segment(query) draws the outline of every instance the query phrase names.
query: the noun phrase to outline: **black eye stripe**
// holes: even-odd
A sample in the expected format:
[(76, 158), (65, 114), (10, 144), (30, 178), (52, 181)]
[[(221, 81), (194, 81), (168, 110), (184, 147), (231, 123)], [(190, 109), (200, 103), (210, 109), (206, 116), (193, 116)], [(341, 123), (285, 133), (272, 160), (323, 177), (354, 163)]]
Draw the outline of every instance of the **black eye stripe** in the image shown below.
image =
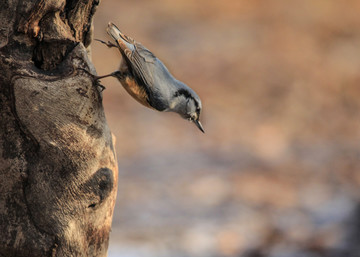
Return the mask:
[(199, 112), (201, 111), (201, 109), (199, 105), (199, 102), (185, 89), (181, 89), (177, 91), (176, 91), (173, 96), (173, 97), (177, 97), (182, 95), (186, 97), (188, 101), (191, 99), (193, 100), (196, 108), (196, 111)]
[(179, 90), (174, 93), (174, 97), (179, 97), (177, 96), (183, 95), (187, 98), (193, 98), (190, 93), (186, 90), (185, 89), (181, 89)]
[(190, 99), (194, 100), (194, 101), (196, 108), (199, 108), (199, 104), (198, 103), (195, 99), (188, 91), (184, 89), (179, 89), (181, 90), (176, 91), (174, 95), (172, 96), (177, 97), (183, 95), (189, 100)]

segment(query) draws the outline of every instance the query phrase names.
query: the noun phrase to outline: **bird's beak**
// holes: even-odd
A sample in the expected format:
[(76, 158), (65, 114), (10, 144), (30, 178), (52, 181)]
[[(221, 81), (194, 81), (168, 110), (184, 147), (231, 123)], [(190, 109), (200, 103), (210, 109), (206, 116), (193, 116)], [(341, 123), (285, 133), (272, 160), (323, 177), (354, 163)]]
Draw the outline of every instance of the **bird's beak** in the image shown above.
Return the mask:
[(193, 120), (193, 121), (198, 128), (204, 133), (205, 133), (202, 125), (199, 120)]

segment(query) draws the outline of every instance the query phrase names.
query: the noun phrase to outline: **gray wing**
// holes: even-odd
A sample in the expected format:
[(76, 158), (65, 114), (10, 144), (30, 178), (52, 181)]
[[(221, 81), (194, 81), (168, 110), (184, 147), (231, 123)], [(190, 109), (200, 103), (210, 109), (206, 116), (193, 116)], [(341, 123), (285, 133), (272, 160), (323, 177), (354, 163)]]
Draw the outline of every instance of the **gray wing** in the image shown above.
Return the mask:
[(168, 108), (167, 103), (164, 99), (164, 95), (169, 96), (170, 94), (170, 85), (172, 80), (172, 76), (162, 62), (151, 52), (140, 44), (136, 42), (135, 46), (135, 50), (131, 52), (131, 54), (127, 55), (130, 64), (135, 78), (138, 82), (138, 84), (144, 87), (147, 92), (152, 104), (152, 106), (159, 110), (163, 110)]
[(154, 85), (156, 76), (158, 71), (157, 72), (157, 67), (158, 59), (147, 49), (141, 45), (137, 43), (135, 45), (135, 50), (131, 52), (131, 53), (128, 57), (130, 61), (133, 71), (138, 79), (140, 79), (143, 84), (151, 89)]

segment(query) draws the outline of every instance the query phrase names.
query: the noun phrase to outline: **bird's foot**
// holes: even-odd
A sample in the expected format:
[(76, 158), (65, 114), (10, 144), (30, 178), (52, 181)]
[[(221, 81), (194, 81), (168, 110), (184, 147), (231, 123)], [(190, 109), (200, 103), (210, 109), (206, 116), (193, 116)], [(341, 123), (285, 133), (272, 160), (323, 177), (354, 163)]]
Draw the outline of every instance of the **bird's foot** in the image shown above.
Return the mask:
[(95, 39), (95, 40), (100, 42), (104, 44), (108, 47), (110, 47), (108, 48), (114, 47), (118, 48), (119, 47), (115, 44), (109, 41), (107, 42), (104, 41), (99, 39)]
[(107, 88), (101, 84), (100, 84), (99, 80), (104, 77), (107, 77), (105, 76), (98, 76), (93, 74), (89, 71), (85, 69), (81, 68), (77, 68), (77, 70), (80, 70), (88, 74), (92, 80), (94, 84), (100, 88), (100, 92), (104, 91)]

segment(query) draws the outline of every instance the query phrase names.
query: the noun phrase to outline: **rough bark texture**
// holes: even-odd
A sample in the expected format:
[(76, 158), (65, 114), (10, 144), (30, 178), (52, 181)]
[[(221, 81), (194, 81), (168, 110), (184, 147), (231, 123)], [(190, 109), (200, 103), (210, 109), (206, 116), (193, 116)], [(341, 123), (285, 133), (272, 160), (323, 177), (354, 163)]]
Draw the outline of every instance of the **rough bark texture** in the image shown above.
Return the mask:
[(82, 68), (96, 73), (88, 57), (91, 38), (91, 22), (98, 0), (70, 0), (2, 0), (0, 10), (0, 190), (0, 256), (106, 256), (110, 229), (116, 194), (117, 180), (117, 166), (112, 135), (106, 123), (103, 109), (101, 92), (89, 75), (76, 68)]

